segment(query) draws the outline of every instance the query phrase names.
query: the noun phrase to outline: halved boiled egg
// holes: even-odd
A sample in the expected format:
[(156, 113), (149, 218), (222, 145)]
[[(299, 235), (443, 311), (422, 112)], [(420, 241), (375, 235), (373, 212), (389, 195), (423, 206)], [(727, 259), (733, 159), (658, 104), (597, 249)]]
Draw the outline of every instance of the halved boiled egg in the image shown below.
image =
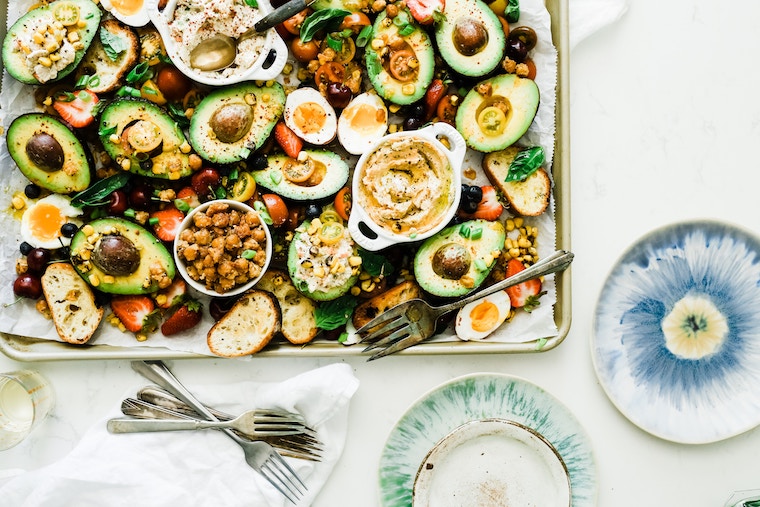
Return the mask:
[(493, 294), (467, 304), (459, 310), (455, 320), (455, 333), (461, 339), (466, 341), (473, 340), (481, 340), (487, 337), (506, 321), (511, 307), (509, 296), (505, 291), (500, 291)]
[(355, 97), (342, 112), (338, 121), (338, 138), (342, 146), (350, 153), (354, 155), (359, 155), (365, 152), (379, 139), (384, 136), (388, 128), (388, 112), (384, 102), (376, 93), (366, 92)]
[(53, 249), (69, 245), (71, 240), (63, 236), (61, 232), (61, 227), (68, 222), (81, 226), (83, 221), (75, 218), (83, 213), (82, 209), (72, 206), (69, 198), (58, 194), (53, 194), (38, 200), (27, 208), (21, 219), (21, 235), (24, 241), (35, 247)]
[(146, 25), (151, 21), (148, 12), (145, 6), (145, 0), (101, 0), (101, 4), (105, 10), (109, 12), (117, 19), (127, 25), (134, 27), (141, 27)]
[(316, 89), (306, 87), (295, 90), (288, 95), (285, 106), (284, 115), (285, 124), (306, 142), (317, 145), (325, 145), (334, 139), (337, 133), (337, 117), (333, 108), (327, 101)]

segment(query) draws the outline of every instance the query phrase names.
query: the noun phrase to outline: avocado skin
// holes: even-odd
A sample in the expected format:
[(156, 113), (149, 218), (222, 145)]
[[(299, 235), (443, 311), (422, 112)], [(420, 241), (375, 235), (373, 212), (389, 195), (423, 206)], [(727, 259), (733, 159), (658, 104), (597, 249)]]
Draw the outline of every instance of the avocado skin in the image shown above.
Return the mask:
[[(176, 174), (178, 178), (188, 176), (192, 173), (189, 163), (189, 154), (180, 152), (180, 146), (187, 142), (182, 130), (166, 111), (152, 102), (142, 99), (123, 98), (110, 102), (102, 111), (99, 124), (100, 140), (111, 159), (118, 163), (126, 157), (130, 160), (130, 172), (147, 177), (165, 179), (174, 179), (167, 170), (168, 166), (177, 169)], [(149, 120), (158, 126), (163, 136), (162, 148), (160, 153), (150, 156), (151, 165), (148, 167), (125, 149), (126, 141), (114, 143), (110, 138), (113, 133), (120, 139), (125, 128), (138, 120)]]
[[(211, 162), (226, 164), (236, 162), (247, 158), (247, 152), (251, 152), (262, 146), (284, 111), (285, 93), (282, 85), (276, 82), (271, 86), (258, 86), (251, 81), (211, 91), (197, 106), (191, 119), (188, 136), (190, 143), (199, 156)], [(237, 141), (225, 144), (214, 136), (210, 124), (210, 119), (219, 108), (227, 104), (247, 104), (246, 97), (250, 93), (256, 101), (252, 108), (253, 121), (247, 134)], [(261, 99), (264, 95), (268, 96), (267, 100)]]
[[(8, 31), (4, 39), (2, 49), (2, 57), (3, 65), (11, 76), (22, 83), (36, 85), (41, 84), (34, 76), (25, 63), (26, 54), (15, 46), (16, 38), (19, 33), (31, 32), (38, 28), (43, 22), (54, 19), (52, 13), (55, 6), (58, 2), (51, 2), (28, 12), (16, 21)], [(75, 70), (99, 29), (101, 14), (99, 6), (89, 0), (64, 0), (76, 4), (80, 10), (80, 19), (86, 22), (84, 29), (78, 31), (80, 40), (85, 48), (77, 50), (74, 61), (58, 72), (56, 78), (46, 82), (49, 83), (59, 81)]]
[[(413, 266), (416, 280), (422, 289), (433, 295), (443, 297), (456, 297), (464, 295), (474, 290), (481, 285), (495, 264), (492, 253), (503, 249), (506, 236), (505, 229), (501, 222), (476, 219), (459, 224), (450, 226), (424, 241), (415, 255)], [(449, 243), (455, 243), (462, 246), (470, 253), (471, 261), (469, 270), (463, 275), (473, 280), (473, 285), (467, 287), (459, 280), (447, 279), (437, 274), (433, 268), (433, 259), (438, 249)], [(460, 234), (461, 227), (468, 227), (472, 230), (481, 229), (482, 235), (477, 239), (467, 238)], [(478, 270), (475, 264), (476, 259), (484, 260), (488, 258), (492, 259), (485, 270)]]
[[(104, 280), (105, 273), (91, 262), (86, 263), (83, 259), (83, 252), (89, 244), (87, 236), (81, 227), (72, 239), (70, 247), (70, 258), (73, 266), (84, 279), (100, 291), (113, 294), (146, 294), (155, 292), (159, 289), (158, 282), (150, 278), (151, 266), (157, 263), (163, 267), (169, 279), (174, 279), (176, 272), (176, 267), (172, 255), (163, 243), (146, 229), (139, 225), (124, 219), (116, 217), (108, 217), (92, 221), (88, 225), (92, 226), (96, 234), (104, 235), (107, 230), (111, 228), (121, 235), (130, 240), (140, 250), (140, 261), (136, 270), (129, 275), (115, 276), (113, 282), (109, 283)], [(93, 284), (91, 278), (94, 274), (98, 280), (97, 285)]]
[[(93, 165), (93, 160), (87, 144), (81, 141), (73, 129), (59, 118), (41, 113), (28, 113), (15, 118), (8, 128), (6, 141), (9, 153), (23, 174), (33, 183), (54, 193), (67, 194), (84, 190), (89, 186), (91, 178), (91, 169)], [(62, 147), (64, 155), (63, 167), (55, 171), (48, 171), (39, 167), (31, 160), (26, 151), (27, 142), (37, 133), (46, 133), (52, 136)], [(72, 174), (67, 174), (66, 168)]]
[(257, 185), (268, 189), (289, 199), (300, 201), (312, 201), (322, 199), (336, 194), (348, 181), (350, 170), (349, 166), (338, 154), (324, 150), (317, 150), (305, 149), (304, 152), (311, 158), (323, 164), (326, 168), (325, 175), (320, 183), (312, 186), (296, 184), (288, 180), (282, 173), (282, 168), (287, 161), (293, 159), (283, 154), (269, 155), (267, 168), (252, 173)]
[[(309, 291), (307, 283), (296, 275), (299, 263), (303, 260), (298, 257), (297, 251), (295, 245), (302, 232), (297, 230), (289, 246), (287, 264), (289, 274), (298, 291), (314, 301), (331, 301), (347, 293), (353, 285), (355, 285), (358, 279), (358, 275), (354, 275), (348, 278), (346, 282), (340, 286), (334, 287), (326, 291)], [(299, 229), (303, 228), (307, 229), (312, 221), (306, 220)]]
[[(486, 153), (502, 150), (517, 142), (529, 129), (538, 110), (540, 99), (539, 89), (533, 80), (519, 77), (513, 74), (504, 74), (480, 82), (471, 89), (462, 101), (457, 111), (455, 123), (457, 129), (465, 139), (468, 146), (478, 151)], [(499, 135), (486, 135), (480, 128), (478, 121), (478, 115), (485, 103), (497, 96), (505, 97), (509, 102), (510, 108), (504, 129)], [(490, 88), (490, 93), (486, 96), (477, 91), (483, 87)]]
[[(494, 71), (499, 65), (503, 59), (506, 43), (506, 36), (496, 15), (482, 0), (447, 0), (445, 4), (444, 16), (442, 21), (436, 24), (435, 38), (441, 56), (450, 68), (461, 75), (469, 77), (482, 77)], [(453, 36), (458, 20), (470, 19), (475, 21), (483, 27), (487, 36), (487, 42), (485, 46), (473, 55), (466, 55), (459, 51), (454, 42)]]
[[(426, 32), (410, 17), (411, 26), (415, 27), (414, 33), (403, 37), (413, 49), (419, 63), (419, 70), (415, 81), (403, 82), (396, 80), (383, 66), (383, 60), (377, 52), (369, 43), (365, 49), (365, 60), (368, 76), (373, 87), (382, 98), (396, 104), (403, 105), (408, 105), (422, 98), (433, 79), (435, 63), (434, 54), (432, 43)], [(398, 27), (392, 22), (389, 27), (383, 23), (387, 16), (383, 10), (377, 17), (373, 25), (374, 37), (378, 37), (384, 32), (398, 32)], [(414, 93), (408, 94), (403, 93), (403, 87), (410, 84), (414, 84)]]

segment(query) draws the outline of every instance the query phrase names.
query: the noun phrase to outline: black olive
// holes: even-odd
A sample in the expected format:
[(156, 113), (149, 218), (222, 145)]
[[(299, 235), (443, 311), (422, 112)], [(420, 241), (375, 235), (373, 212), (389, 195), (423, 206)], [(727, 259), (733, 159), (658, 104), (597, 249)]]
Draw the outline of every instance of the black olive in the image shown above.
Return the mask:
[(78, 227), (75, 223), (68, 222), (61, 226), (61, 234), (67, 238), (71, 238), (75, 235), (78, 230)]
[(140, 168), (145, 171), (151, 171), (153, 166), (153, 160), (149, 158), (146, 159), (139, 162), (139, 164)]
[(61, 169), (63, 166), (65, 156), (64, 151), (60, 143), (51, 135), (45, 132), (37, 132), (27, 142), (25, 147), (27, 155), (34, 165), (46, 171), (51, 172)]
[(24, 189), (25, 196), (31, 199), (35, 199), (39, 197), (41, 193), (41, 188), (35, 184), (31, 183), (26, 185)]
[(414, 118), (423, 119), (426, 113), (425, 106), (420, 103), (415, 103), (409, 107), (408, 116)]
[(322, 212), (322, 207), (317, 204), (312, 203), (307, 206), (305, 213), (305, 216), (309, 219), (319, 218)]
[(140, 253), (131, 240), (123, 236), (117, 235), (106, 235), (101, 238), (92, 254), (92, 262), (101, 270), (107, 274), (115, 276), (126, 276), (136, 271), (139, 266), (140, 260)]
[(507, 40), (506, 49), (506, 56), (518, 63), (523, 63), (528, 53), (527, 45), (522, 40), (518, 39)]
[(261, 153), (257, 153), (253, 155), (248, 159), (248, 165), (250, 170), (262, 170), (268, 167), (268, 161), (267, 156)]
[(408, 131), (415, 130), (419, 129), (424, 124), (424, 120), (422, 118), (414, 117), (408, 117), (404, 119), (402, 126), (404, 131)]
[(25, 241), (20, 244), (19, 249), (21, 254), (25, 256), (29, 254), (32, 250), (33, 246), (27, 242), (26, 243)]

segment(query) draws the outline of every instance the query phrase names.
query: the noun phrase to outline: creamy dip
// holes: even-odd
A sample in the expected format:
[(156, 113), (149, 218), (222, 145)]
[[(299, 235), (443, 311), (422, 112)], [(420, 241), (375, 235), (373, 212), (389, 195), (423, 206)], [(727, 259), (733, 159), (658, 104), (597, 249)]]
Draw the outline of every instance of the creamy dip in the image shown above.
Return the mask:
[(361, 172), (358, 198), (359, 204), (374, 222), (391, 233), (413, 237), (440, 225), (454, 200), (456, 190), (452, 186), (453, 175), (451, 166), (445, 154), (429, 140), (414, 136), (402, 136), (386, 140), (368, 156)]
[[(224, 34), (236, 40), (259, 20), (265, 14), (258, 8), (252, 7), (243, 0), (179, 0), (175, 9), (173, 19), (167, 23), (171, 36), (177, 46), (178, 57), (191, 69), (190, 52), (202, 41), (218, 34)], [(263, 34), (256, 34), (239, 41), (237, 55), (233, 64), (226, 68), (218, 71), (203, 71), (193, 68), (199, 74), (208, 78), (225, 78), (245, 73), (250, 69), (261, 54), (267, 37)]]

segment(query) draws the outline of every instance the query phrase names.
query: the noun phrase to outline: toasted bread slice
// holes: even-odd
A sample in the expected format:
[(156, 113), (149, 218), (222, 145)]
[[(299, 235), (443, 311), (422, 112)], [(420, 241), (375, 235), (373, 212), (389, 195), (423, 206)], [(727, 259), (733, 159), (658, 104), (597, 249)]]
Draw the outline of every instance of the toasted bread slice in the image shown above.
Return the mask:
[(138, 36), (131, 28), (114, 19), (109, 19), (101, 22), (101, 28), (124, 42), (126, 49), (118, 54), (114, 61), (106, 51), (99, 35), (95, 37), (75, 73), (77, 80), (83, 76), (97, 76), (98, 80), (97, 84), (89, 83), (88, 88), (96, 94), (105, 93), (114, 91), (121, 86), (127, 73), (137, 63), (140, 48)]
[(207, 335), (207, 343), (210, 351), (216, 355), (224, 357), (237, 357), (255, 353), (263, 349), (280, 330), (281, 325), (280, 316), (280, 310), (276, 299), (271, 293), (256, 289), (252, 289), (241, 296), (228, 313), (211, 328)]
[(83, 344), (89, 341), (101, 322), (104, 312), (103, 308), (97, 306), (92, 289), (80, 276), (69, 263), (60, 262), (49, 265), (41, 279), (43, 293), (58, 334), (63, 341), (74, 344)]
[(506, 180), (510, 165), (522, 148), (512, 146), (503, 150), (486, 154), (483, 159), (482, 167), (489, 180), (507, 199), (511, 210), (523, 216), (539, 216), (548, 208), (551, 192), (551, 181), (546, 171), (540, 168), (523, 181), (517, 181), (507, 182)]
[(287, 273), (279, 270), (268, 270), (256, 284), (256, 288), (272, 293), (278, 301), (281, 313), (281, 333), (289, 342), (299, 345), (310, 342), (317, 334), (318, 330), (314, 314), (316, 304), (298, 291)]
[(368, 323), (374, 318), (389, 309), (399, 304), (422, 296), (420, 287), (414, 281), (405, 281), (365, 301), (356, 307), (352, 320), (354, 327), (358, 329)]

